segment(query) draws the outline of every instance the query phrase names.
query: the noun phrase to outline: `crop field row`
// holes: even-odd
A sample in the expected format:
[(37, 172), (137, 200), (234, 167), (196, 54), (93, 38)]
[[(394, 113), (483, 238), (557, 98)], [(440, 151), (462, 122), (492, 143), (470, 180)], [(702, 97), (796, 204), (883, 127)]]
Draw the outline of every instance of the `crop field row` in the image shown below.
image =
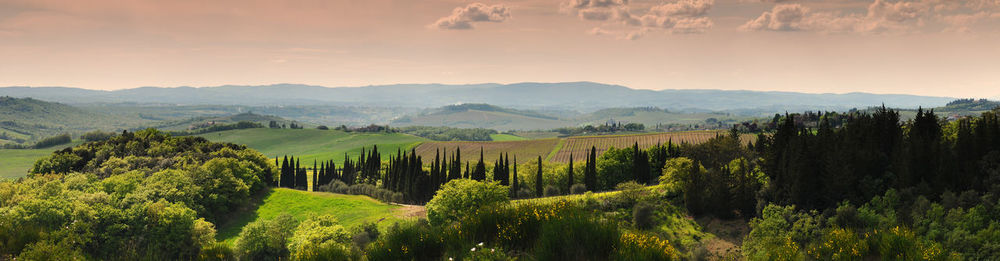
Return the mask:
[[(564, 163), (569, 161), (571, 154), (576, 162), (585, 160), (587, 155), (592, 147), (596, 147), (598, 157), (610, 148), (619, 148), (630, 147), (637, 143), (639, 147), (644, 149), (659, 144), (665, 144), (672, 141), (674, 144), (687, 143), (697, 144), (705, 142), (719, 135), (726, 135), (725, 131), (690, 131), (686, 132), (675, 132), (648, 134), (632, 135), (599, 136), (577, 137), (566, 138), (562, 147), (549, 161)], [(745, 134), (741, 137), (741, 141), (746, 142), (751, 140), (756, 136), (748, 134)]]
[(433, 160), (438, 149), (443, 153), (447, 152), (449, 159), (457, 147), (461, 150), (461, 157), (463, 162), (473, 162), (478, 161), (481, 148), (484, 154), (484, 159), (489, 166), (498, 158), (500, 153), (509, 153), (512, 158), (516, 157), (519, 162), (525, 162), (540, 156), (544, 158), (551, 152), (559, 141), (559, 139), (542, 139), (538, 140), (510, 141), (478, 142), (426, 142), (422, 143), (416, 147), (417, 154), (422, 157), (424, 164), (430, 164)]

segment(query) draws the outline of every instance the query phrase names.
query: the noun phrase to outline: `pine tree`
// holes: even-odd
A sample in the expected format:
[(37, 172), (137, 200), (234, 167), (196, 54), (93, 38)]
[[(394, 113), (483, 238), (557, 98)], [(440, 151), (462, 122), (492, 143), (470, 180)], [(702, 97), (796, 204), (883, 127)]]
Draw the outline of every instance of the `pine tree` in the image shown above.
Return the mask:
[(543, 169), (542, 160), (541, 156), (538, 156), (537, 167), (537, 172), (535, 182), (536, 197), (542, 197), (543, 195)]

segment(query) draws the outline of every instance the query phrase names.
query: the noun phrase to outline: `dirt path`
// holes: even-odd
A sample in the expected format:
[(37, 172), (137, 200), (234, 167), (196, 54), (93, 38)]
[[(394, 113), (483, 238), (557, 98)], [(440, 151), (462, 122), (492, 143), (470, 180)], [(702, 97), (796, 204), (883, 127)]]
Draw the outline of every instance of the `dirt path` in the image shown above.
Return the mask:
[(394, 204), (395, 205), (400, 206), (400, 208), (396, 209), (394, 213), (396, 217), (403, 218), (417, 218), (426, 217), (426, 209), (424, 206), (418, 205)]
[(705, 249), (710, 253), (709, 260), (726, 260), (727, 256), (742, 259), (741, 248), (743, 237), (749, 232), (749, 228), (746, 222), (742, 220), (724, 220), (703, 218), (696, 221), (703, 227), (705, 232), (708, 232), (717, 236), (704, 242)]

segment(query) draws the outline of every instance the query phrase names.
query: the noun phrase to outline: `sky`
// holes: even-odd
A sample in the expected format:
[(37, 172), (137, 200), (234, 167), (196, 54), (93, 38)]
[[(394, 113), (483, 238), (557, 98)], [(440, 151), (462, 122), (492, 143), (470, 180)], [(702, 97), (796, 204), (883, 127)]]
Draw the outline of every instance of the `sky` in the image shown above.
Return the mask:
[(0, 0), (0, 86), (63, 86), (109, 90), (151, 86), (203, 86), (296, 83), (334, 87), (410, 83), (444, 83), (448, 84), (592, 81), (644, 89), (715, 89), (844, 93), (849, 92), (898, 93), (957, 97), (1000, 98), (1000, 0), (864, 0), (677, 0), (655, 1), (630, 0), (472, 1), (444, 0), (289, 0), (130, 0)]

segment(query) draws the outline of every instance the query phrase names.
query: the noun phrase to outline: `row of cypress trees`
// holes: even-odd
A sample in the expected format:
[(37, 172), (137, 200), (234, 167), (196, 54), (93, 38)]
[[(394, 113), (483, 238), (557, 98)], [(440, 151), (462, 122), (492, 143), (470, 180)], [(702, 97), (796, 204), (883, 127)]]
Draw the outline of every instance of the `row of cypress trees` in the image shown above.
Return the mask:
[[(377, 145), (369, 151), (363, 148), (360, 157), (353, 159), (346, 155), (342, 166), (339, 170), (333, 160), (314, 161), (312, 177), (313, 189), (339, 180), (347, 185), (362, 184), (376, 185), (383, 189), (401, 193), (405, 202), (422, 203), (428, 201), (443, 184), (453, 179), (466, 178), (481, 181), (491, 180), (510, 187), (511, 195), (515, 197), (521, 188), (524, 182), (517, 179), (517, 158), (511, 159), (509, 153), (502, 153), (493, 165), (492, 177), (487, 177), (484, 151), (481, 147), (479, 160), (473, 166), (467, 161), (463, 172), (460, 148), (456, 148), (453, 154), (449, 156), (446, 151), (437, 150), (428, 170), (424, 169), (423, 160), (413, 149), (409, 152), (398, 150), (395, 156), (390, 156), (384, 168)], [(275, 160), (276, 165), (280, 166), (280, 178), (274, 182), (273, 186), (301, 189), (308, 189), (307, 168), (302, 167), (298, 158), (286, 156), (282, 161)], [(568, 192), (576, 182), (582, 182), (589, 191), (599, 187), (597, 177), (597, 156), (596, 147), (592, 147), (587, 156), (584, 167), (584, 177), (582, 181), (575, 180), (574, 175), (570, 175), (564, 189)], [(649, 157), (646, 150), (640, 150), (636, 143), (633, 147), (634, 174), (637, 180), (649, 180)], [(534, 183), (536, 196), (543, 196), (544, 185), (542, 159), (540, 155), (537, 160), (538, 165)], [(575, 162), (571, 155), (568, 172), (573, 173)], [(648, 153), (659, 154), (651, 148)]]

